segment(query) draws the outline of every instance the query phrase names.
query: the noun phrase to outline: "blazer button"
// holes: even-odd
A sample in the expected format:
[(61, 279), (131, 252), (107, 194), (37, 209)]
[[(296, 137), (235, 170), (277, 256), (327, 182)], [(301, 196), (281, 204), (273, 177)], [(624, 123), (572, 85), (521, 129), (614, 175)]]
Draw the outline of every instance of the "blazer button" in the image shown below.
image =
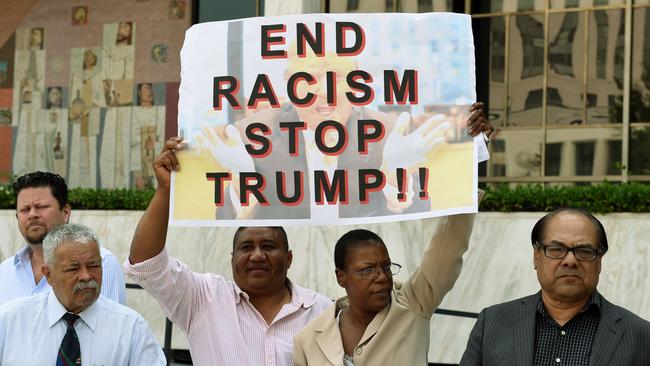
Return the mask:
[(361, 355), (362, 351), (362, 347), (358, 347), (357, 349), (356, 347), (355, 354), (357, 355)]

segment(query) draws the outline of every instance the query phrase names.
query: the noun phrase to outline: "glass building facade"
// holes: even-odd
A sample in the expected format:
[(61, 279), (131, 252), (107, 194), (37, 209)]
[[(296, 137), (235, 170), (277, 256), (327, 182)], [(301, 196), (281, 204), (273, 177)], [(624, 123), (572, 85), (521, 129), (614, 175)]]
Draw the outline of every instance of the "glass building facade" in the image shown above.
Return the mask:
[[(491, 158), (480, 170), (480, 181), (486, 183), (512, 183), (533, 182), (555, 184), (642, 181), (650, 181), (650, 0), (398, 0), (301, 0), (302, 12), (358, 13), (381, 12), (455, 12), (471, 14), (473, 20), (476, 54), (478, 99), (486, 103), (491, 121), (498, 130), (489, 146)], [(279, 7), (279, 0), (248, 0), (260, 15), (269, 15), (269, 11)]]

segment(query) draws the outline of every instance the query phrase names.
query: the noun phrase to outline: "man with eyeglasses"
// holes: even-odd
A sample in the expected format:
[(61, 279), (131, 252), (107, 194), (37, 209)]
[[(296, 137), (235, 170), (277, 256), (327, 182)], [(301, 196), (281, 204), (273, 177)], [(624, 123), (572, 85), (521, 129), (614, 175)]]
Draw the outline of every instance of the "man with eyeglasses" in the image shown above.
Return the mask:
[(573, 208), (563, 208), (549, 213), (538, 221), (532, 230), (531, 239), (534, 250), (534, 265), (541, 288), (537, 294), (487, 308), (482, 311), (472, 331), (460, 365), (650, 365), (650, 323), (628, 311), (607, 301), (597, 290), (602, 258), (608, 249), (607, 237), (603, 226), (592, 214), (584, 210)]

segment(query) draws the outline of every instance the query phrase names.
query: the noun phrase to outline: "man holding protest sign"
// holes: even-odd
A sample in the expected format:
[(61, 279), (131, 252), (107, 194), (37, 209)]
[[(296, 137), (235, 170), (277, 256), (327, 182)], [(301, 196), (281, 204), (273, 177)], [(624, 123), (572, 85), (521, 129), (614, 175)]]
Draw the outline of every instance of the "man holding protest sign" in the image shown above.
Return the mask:
[(234, 235), (231, 261), (234, 283), (216, 274), (202, 274), (193, 272), (183, 263), (169, 256), (165, 249), (168, 221), (171, 171), (180, 169), (175, 152), (184, 148), (181, 137), (167, 140), (163, 151), (154, 161), (153, 166), (158, 184), (155, 194), (137, 227), (131, 247), (129, 259), (123, 263), (125, 272), (157, 299), (167, 316), (187, 334), (194, 365), (291, 365), (292, 337), (332, 303), (324, 296), (299, 286), (287, 279), (287, 272), (292, 260), (292, 254), (288, 247), (287, 235), (281, 227), (240, 227)]

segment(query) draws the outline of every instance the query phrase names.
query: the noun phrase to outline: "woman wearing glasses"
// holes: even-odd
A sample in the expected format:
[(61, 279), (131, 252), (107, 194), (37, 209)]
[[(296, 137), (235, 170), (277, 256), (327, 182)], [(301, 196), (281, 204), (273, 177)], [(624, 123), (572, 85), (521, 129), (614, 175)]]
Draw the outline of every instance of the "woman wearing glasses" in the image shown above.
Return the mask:
[(426, 365), (429, 342), (429, 326), (431, 317), (447, 292), (451, 289), (461, 270), (463, 254), (467, 248), (474, 220), (473, 213), (440, 218), (420, 265), (404, 283), (393, 282), (393, 277), (400, 269), (399, 265), (392, 262), (384, 242), (379, 236), (369, 230), (353, 230), (343, 235), (337, 242), (334, 253), (337, 283), (346, 290), (347, 296), (339, 299), (322, 314), (307, 325), (294, 339), (293, 358), (295, 365), (334, 365), (338, 366), (389, 365)]

